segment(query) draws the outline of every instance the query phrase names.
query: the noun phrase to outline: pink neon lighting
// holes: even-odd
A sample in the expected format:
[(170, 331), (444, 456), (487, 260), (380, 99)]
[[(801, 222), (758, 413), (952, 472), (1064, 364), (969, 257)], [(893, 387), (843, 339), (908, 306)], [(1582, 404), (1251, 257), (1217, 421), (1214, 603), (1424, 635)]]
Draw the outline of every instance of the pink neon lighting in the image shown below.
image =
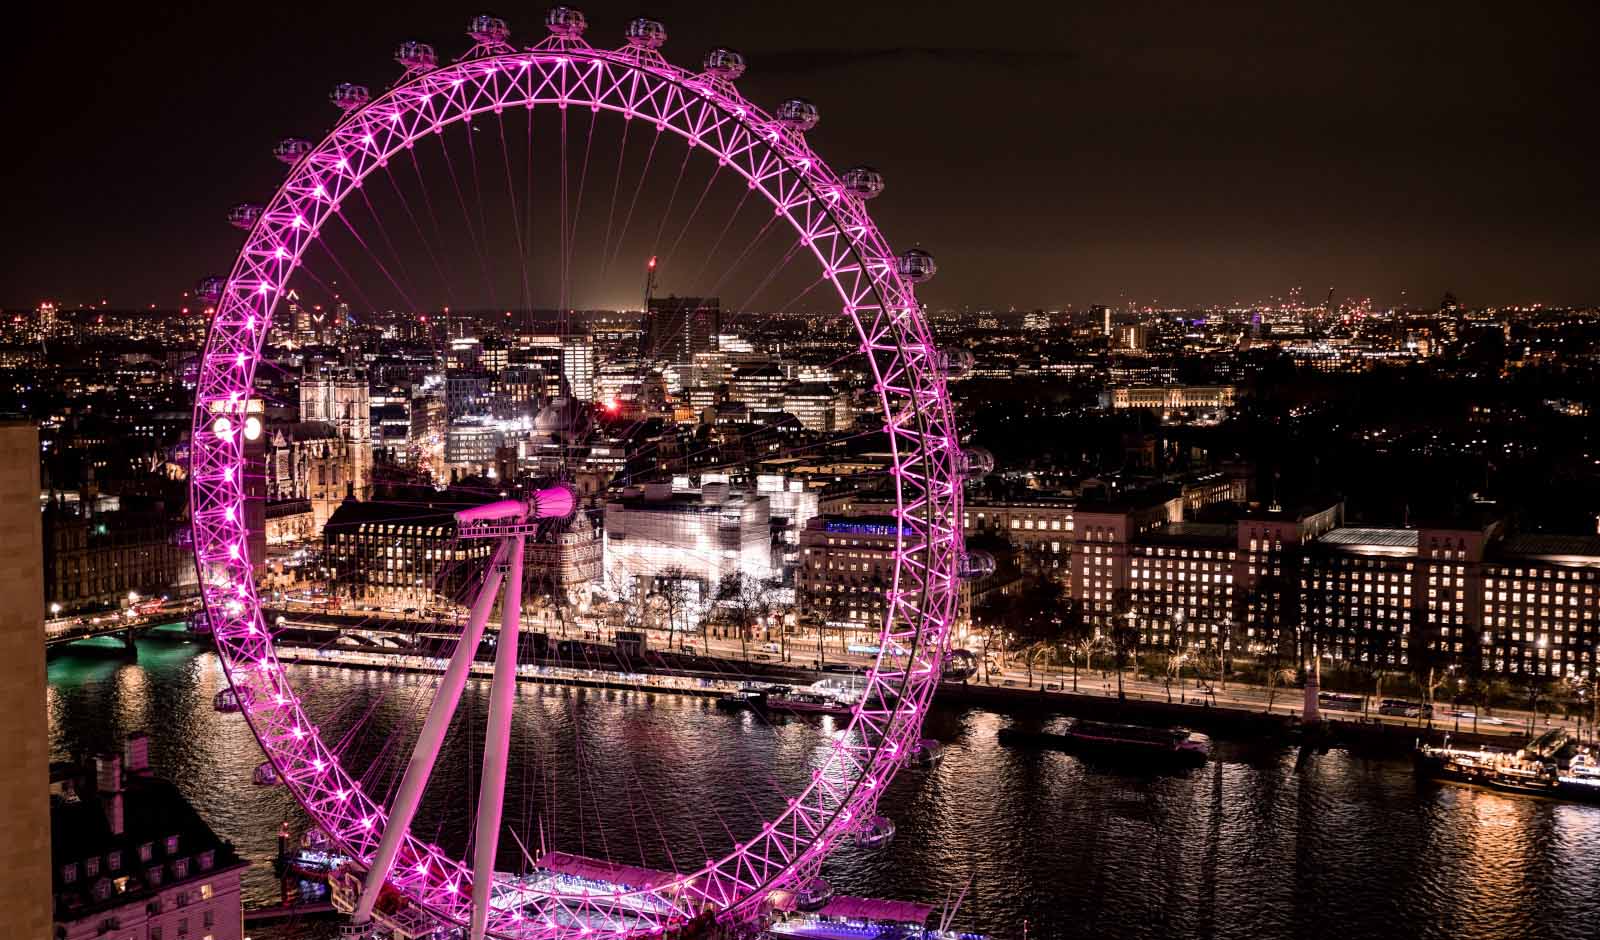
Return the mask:
[[(865, 212), (864, 198), (812, 152), (802, 133), (770, 133), (775, 118), (742, 97), (728, 75), (683, 70), (629, 46), (617, 51), (594, 49), (577, 36), (560, 38), (560, 60), (542, 49), (514, 54), (505, 42), (462, 62), (408, 75), (393, 92), (343, 115), (337, 132), (298, 156), (240, 251), (215, 310), (200, 369), (191, 458), (191, 503), (197, 563), (220, 654), (233, 687), (261, 705), (246, 712), (246, 720), (297, 800), (343, 852), (372, 859), (389, 810), (361, 790), (310, 726), (271, 647), (254, 590), (241, 597), (213, 568), (248, 581), (250, 566), (240, 521), (225, 514), (244, 499), (242, 437), (205, 405), (247, 398), (277, 299), (320, 227), (365, 177), (424, 134), (493, 108), (576, 105), (644, 119), (699, 146), (772, 204), (817, 261), (855, 327), (876, 384), (900, 514), (913, 505), (920, 516), (946, 522), (901, 535), (880, 641), (881, 659), (866, 679), (870, 693), (811, 781), (748, 841), (670, 885), (647, 891), (537, 898), (522, 917), (513, 917), (517, 904), (490, 905), (488, 929), (495, 937), (548, 937), (582, 923), (614, 926), (591, 931), (603, 935), (661, 933), (673, 918), (639, 914), (627, 898), (649, 893), (680, 919), (704, 904), (734, 916), (757, 907), (769, 891), (813, 878), (828, 848), (863, 824), (905, 754), (915, 752), (956, 607), (958, 562), (965, 554), (960, 535), (960, 450), (943, 375), (918, 351), (934, 348), (909, 279), (899, 272), (895, 254)], [(459, 925), (470, 919), (469, 865), (406, 833), (390, 884), (410, 900)], [(571, 491), (545, 492), (520, 505), (521, 515), (560, 518), (574, 509)], [(485, 58), (520, 76), (484, 68)], [(424, 873), (414, 870), (418, 858), (433, 859)]]

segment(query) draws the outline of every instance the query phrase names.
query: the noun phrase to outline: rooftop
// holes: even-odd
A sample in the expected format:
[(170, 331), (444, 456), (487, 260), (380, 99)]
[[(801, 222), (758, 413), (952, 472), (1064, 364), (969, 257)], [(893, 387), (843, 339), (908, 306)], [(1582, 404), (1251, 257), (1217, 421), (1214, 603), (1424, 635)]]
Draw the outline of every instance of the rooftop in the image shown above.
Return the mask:
[(1521, 534), (1508, 537), (1500, 545), (1500, 554), (1522, 556), (1574, 556), (1588, 558), (1600, 564), (1600, 536), (1549, 534)]
[(1318, 539), (1320, 543), (1338, 546), (1363, 547), (1401, 548), (1415, 549), (1418, 545), (1418, 531), (1414, 529), (1364, 527), (1340, 527), (1331, 530)]
[[(125, 773), (122, 794), (123, 831), (113, 832), (105, 805), (107, 798), (95, 792), (93, 768), (74, 768), (66, 795), (52, 795), (50, 812), (53, 893), (57, 919), (78, 919), (99, 909), (124, 905), (174, 884), (199, 876), (214, 877), (221, 871), (245, 865), (231, 843), (219, 838), (173, 784), (146, 773)], [(66, 882), (63, 869), (70, 864), (77, 864), (75, 881)], [(152, 869), (160, 867), (160, 887), (147, 883)], [(88, 875), (85, 862), (95, 858), (100, 873)], [(188, 874), (180, 878), (176, 873), (179, 862), (186, 866)], [(120, 853), (119, 865), (112, 867), (110, 853)], [(168, 851), (168, 838), (176, 837), (176, 851)], [(150, 859), (141, 860), (141, 849), (149, 845)], [(95, 899), (97, 884), (104, 899)]]

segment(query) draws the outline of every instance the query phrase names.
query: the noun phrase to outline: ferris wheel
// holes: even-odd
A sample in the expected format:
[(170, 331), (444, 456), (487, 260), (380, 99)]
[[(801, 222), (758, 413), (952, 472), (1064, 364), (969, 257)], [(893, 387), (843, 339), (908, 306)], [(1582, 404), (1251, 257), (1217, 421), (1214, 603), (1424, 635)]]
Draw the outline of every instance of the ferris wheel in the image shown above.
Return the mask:
[[(661, 56), (667, 30), (652, 19), (634, 19), (617, 50), (590, 46), (581, 12), (557, 6), (545, 18), (548, 35), (530, 48), (515, 48), (504, 21), (481, 15), (470, 23), (471, 49), (447, 64), (425, 43), (405, 42), (395, 54), (405, 73), (386, 92), (341, 83), (330, 96), (342, 115), (322, 140), (286, 138), (274, 150), (289, 171), (269, 201), (235, 207), (229, 219), (248, 233), (228, 275), (203, 285), (215, 309), (199, 370), (191, 445), (191, 503), (195, 555), (208, 618), (233, 693), (275, 773), (334, 846), (363, 868), (357, 920), (394, 896), (476, 937), (641, 936), (668, 933), (698, 917), (757, 917), (779, 894), (813, 887), (831, 850), (881, 835), (880, 796), (921, 745), (923, 719), (941, 676), (962, 577), (984, 572), (982, 558), (968, 559), (961, 534), (962, 485), (985, 461), (961, 449), (946, 383), (971, 360), (938, 349), (913, 290), (936, 270), (926, 251), (893, 252), (866, 210), (884, 178), (868, 166), (836, 173), (806, 142), (820, 115), (811, 102), (791, 98), (769, 112), (745, 99), (736, 86), (746, 62), (732, 49), (712, 49), (697, 70), (675, 67)], [(357, 766), (303, 700), (307, 686), (281, 658), (252, 557), (249, 448), (265, 432), (253, 406), (274, 324), (318, 242), (351, 225), (355, 205), (373, 205), (364, 188), (446, 131), (476, 132), (503, 115), (559, 112), (564, 146), (568, 112), (625, 123), (655, 144), (668, 139), (744, 190), (738, 205), (765, 203), (767, 222), (788, 233), (782, 259), (811, 258), (816, 282), (837, 293), (830, 308), (851, 339), (892, 499), (893, 560), (875, 630), (877, 657), (847, 718), (825, 739), (807, 773), (721, 848), (658, 877), (600, 883), (579, 878), (533, 882), (496, 873), (508, 819), (507, 750), (516, 697), (518, 619), (525, 541), (543, 526), (562, 525), (577, 513), (578, 495), (561, 481), (517, 499), (495, 500), (456, 513), (462, 534), (495, 546), (478, 579), (462, 638), (424, 701), (384, 784)], [(469, 836), (454, 847), (441, 844), (414, 822), (424, 801), (503, 582), (506, 610), (480, 738), (482, 761)], [(377, 249), (371, 267), (397, 287), (406, 279), (396, 252)], [(562, 216), (558, 254), (567, 266), (578, 224)], [(613, 189), (607, 241), (630, 203)], [(401, 207), (420, 236), (434, 207)], [(531, 238), (531, 208), (519, 223), (517, 242)], [(563, 149), (560, 196), (570, 192)]]

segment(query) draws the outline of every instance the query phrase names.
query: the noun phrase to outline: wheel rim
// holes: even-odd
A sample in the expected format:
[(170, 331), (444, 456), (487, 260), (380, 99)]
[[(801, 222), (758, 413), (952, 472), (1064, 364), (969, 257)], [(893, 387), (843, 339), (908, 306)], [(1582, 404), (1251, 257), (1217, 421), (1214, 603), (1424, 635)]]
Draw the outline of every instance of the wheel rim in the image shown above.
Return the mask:
[[(655, 123), (658, 131), (673, 131), (735, 171), (772, 204), (817, 259), (857, 331), (883, 414), (900, 529), (879, 641), (880, 655), (866, 678), (867, 693), (811, 780), (757, 836), (668, 885), (599, 895), (546, 896), (534, 904), (538, 917), (499, 907), (489, 929), (500, 937), (567, 933), (578, 923), (606, 935), (649, 933), (706, 906), (730, 913), (753, 910), (774, 889), (795, 886), (814, 874), (831, 846), (866, 825), (884, 788), (920, 738), (922, 719), (935, 688), (955, 607), (961, 492), (954, 421), (937, 353), (909, 283), (862, 205), (798, 134), (747, 101), (726, 80), (682, 71), (642, 49), (599, 50), (562, 36), (530, 51), (483, 55), (410, 76), (389, 92), (349, 111), (332, 131), (299, 160), (252, 227), (216, 306), (200, 368), (191, 447), (191, 500), (196, 563), (219, 654), (233, 686), (247, 697), (246, 719), (274, 767), (312, 819), (342, 850), (363, 862), (371, 858), (385, 820), (384, 810), (349, 776), (307, 718), (276, 656), (252, 578), (244, 510), (246, 409), (276, 302), (310, 242), (367, 175), (419, 138), (479, 114), (514, 107), (585, 106)], [(469, 866), (410, 834), (391, 882), (406, 898), (453, 922), (467, 920)]]

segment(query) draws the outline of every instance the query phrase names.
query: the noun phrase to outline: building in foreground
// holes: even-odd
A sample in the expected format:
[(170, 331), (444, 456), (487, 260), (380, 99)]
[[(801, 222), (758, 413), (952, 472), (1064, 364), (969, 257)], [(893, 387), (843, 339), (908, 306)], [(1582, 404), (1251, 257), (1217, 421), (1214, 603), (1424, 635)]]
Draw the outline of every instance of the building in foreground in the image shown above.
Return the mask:
[[(471, 493), (430, 491), (369, 502), (346, 500), (333, 515), (323, 533), (325, 574), (334, 591), (342, 597), (390, 606), (423, 608), (438, 601), (456, 598), (472, 577), (483, 570), (495, 548), (493, 539), (458, 540), (455, 512), (484, 500)], [(575, 598), (600, 580), (601, 540), (589, 511), (582, 511), (570, 526), (529, 541), (526, 553), (524, 599), (527, 604), (555, 589)]]
[(64, 767), (51, 777), (50, 816), (54, 938), (62, 940), (238, 940), (244, 936), (240, 875), (246, 865), (230, 843), (219, 838), (172, 784), (153, 775), (148, 763), (148, 738), (138, 732), (129, 737), (123, 754), (102, 755), (87, 767)]
[(8, 601), (0, 610), (0, 713), (4, 713), (8, 738), (4, 762), (0, 762), (0, 910), (4, 910), (4, 935), (25, 938), (47, 938), (50, 928), (48, 793), (50, 738), (47, 725), (44, 608), (44, 583), (40, 551), (41, 537), (39, 435), (32, 422), (0, 421), (0, 545), (4, 550), (0, 568), (0, 587)]

